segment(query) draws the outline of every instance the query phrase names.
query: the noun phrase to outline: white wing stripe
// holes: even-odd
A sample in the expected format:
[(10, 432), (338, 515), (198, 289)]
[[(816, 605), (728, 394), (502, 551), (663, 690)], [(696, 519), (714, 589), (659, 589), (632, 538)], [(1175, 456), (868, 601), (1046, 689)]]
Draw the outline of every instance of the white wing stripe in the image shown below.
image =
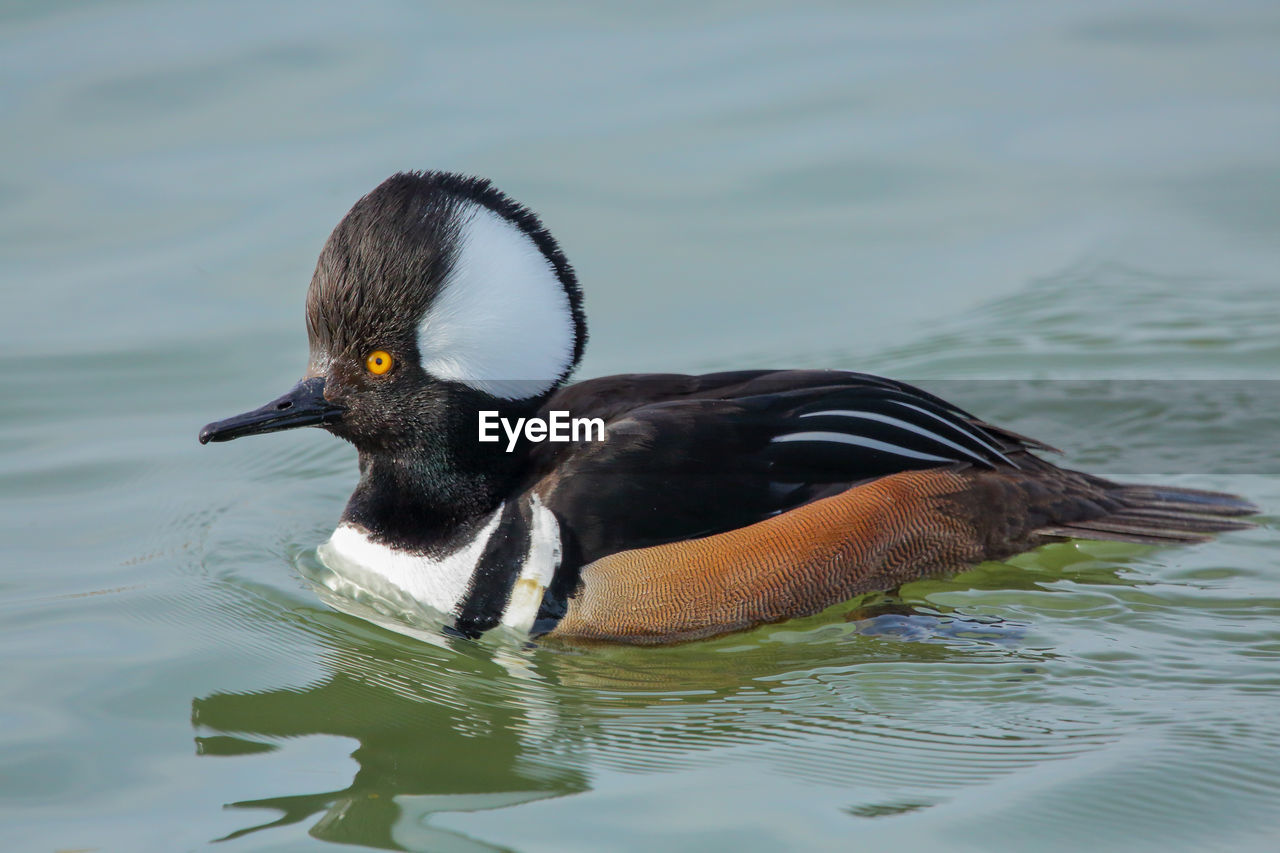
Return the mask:
[(944, 462), (954, 462), (955, 460), (911, 450), (878, 440), (837, 432), (814, 431), (812, 432), (791, 433), (773, 438), (771, 442), (818, 441), (844, 443), (915, 459)]
[(875, 413), (850, 410), (828, 410), (803, 414), (801, 418), (827, 415), (832, 416), (839, 416), (885, 423), (917, 434), (947, 446), (963, 454), (984, 464), (988, 464), (986, 460), (974, 452), (935, 433), (902, 420), (888, 416)]
[[(944, 418), (919, 406), (900, 400), (889, 400), (888, 402), (914, 410), (931, 417), (945, 424), (955, 426)], [(965, 433), (972, 439), (993, 453), (1001, 459), (1017, 469), (1018, 466), (997, 448), (993, 446), (976, 435), (972, 433)]]

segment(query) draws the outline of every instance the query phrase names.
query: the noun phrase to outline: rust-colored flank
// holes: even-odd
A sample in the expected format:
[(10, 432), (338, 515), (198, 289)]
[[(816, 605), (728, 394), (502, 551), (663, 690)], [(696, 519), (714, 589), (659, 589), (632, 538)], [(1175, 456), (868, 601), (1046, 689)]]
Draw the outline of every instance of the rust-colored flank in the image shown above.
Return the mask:
[[(1001, 559), (1063, 536), (1096, 534), (1096, 516), (1120, 519), (1116, 529), (1135, 530), (1143, 518), (1161, 513), (1160, 498), (1139, 487), (1124, 487), (1038, 461), (1030, 470), (929, 469), (889, 475), (746, 527), (703, 538), (620, 552), (597, 560), (583, 569), (581, 585), (551, 637), (650, 644), (687, 641), (815, 613), (860, 593), (894, 588), (913, 579), (956, 570), (989, 559)], [(1150, 535), (1105, 537), (1141, 541), (1200, 541), (1209, 532), (1251, 526), (1247, 523), (1220, 517), (1203, 520), (1204, 533), (1170, 533), (1152, 524)], [(1196, 529), (1186, 513), (1178, 513), (1179, 527)]]

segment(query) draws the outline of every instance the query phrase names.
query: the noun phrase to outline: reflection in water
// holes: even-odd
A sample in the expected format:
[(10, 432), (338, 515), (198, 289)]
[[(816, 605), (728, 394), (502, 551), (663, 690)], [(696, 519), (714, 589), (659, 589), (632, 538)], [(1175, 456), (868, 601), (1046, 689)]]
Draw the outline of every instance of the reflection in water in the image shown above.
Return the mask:
[[(433, 812), (489, 809), (585, 789), (584, 774), (570, 769), (552, 772), (525, 765), (516, 713), (502, 706), (474, 704), (462, 711), (349, 672), (334, 672), (324, 681), (302, 690), (284, 689), (252, 694), (216, 694), (193, 701), (192, 723), (205, 730), (245, 733), (269, 739), (321, 734), (353, 739), (361, 744), (351, 756), (360, 767), (350, 785), (343, 790), (279, 796), (233, 803), (234, 808), (279, 810), (279, 819), (237, 831), (231, 838), (268, 827), (292, 824), (325, 813), (310, 831), (314, 836), (331, 841), (400, 849), (392, 834), (401, 819), (406, 797), (411, 797), (420, 831)], [(217, 736), (196, 738), (200, 754), (229, 755), (268, 748), (264, 744)], [(479, 736), (484, 738), (483, 751), (476, 749)]]
[(435, 814), (490, 810), (591, 790), (594, 768), (653, 774), (731, 762), (747, 753), (783, 774), (847, 791), (845, 814), (859, 819), (922, 810), (952, 797), (955, 788), (982, 782), (1022, 766), (1095, 748), (1111, 739), (1106, 725), (1082, 710), (1067, 724), (1046, 704), (1042, 720), (1025, 707), (1007, 716), (991, 701), (1015, 693), (1033, 701), (1044, 689), (1051, 656), (1022, 648), (1029, 626), (987, 615), (969, 616), (939, 600), (954, 590), (993, 588), (1003, 595), (1037, 592), (1074, 573), (1096, 583), (1124, 585), (1115, 566), (1066, 546), (1038, 552), (1028, 565), (987, 564), (970, 573), (907, 587), (904, 597), (873, 595), (818, 615), (724, 638), (667, 649), (542, 647), (434, 638), (430, 643), (369, 629), (366, 622), (320, 609), (290, 608), (296, 625), (319, 639), (318, 657), (329, 673), (311, 686), (196, 698), (191, 711), (200, 754), (230, 756), (270, 752), (281, 739), (322, 734), (354, 740), (359, 770), (346, 788), (238, 801), (231, 808), (275, 810), (279, 817), (240, 829), (227, 838), (318, 817), (309, 830), (318, 839), (392, 849), (493, 848), (430, 824)]
[[(278, 810), (280, 818), (231, 833), (232, 838), (262, 829), (296, 823), (324, 813), (310, 829), (315, 838), (402, 850), (394, 835), (412, 813), (419, 846), (431, 847), (428, 821), (432, 813), (491, 809), (586, 789), (584, 773), (572, 768), (553, 768), (528, 762), (525, 734), (539, 724), (537, 702), (522, 701), (521, 691), (501, 697), (484, 684), (513, 685), (502, 666), (462, 641), (456, 649), (447, 646), (414, 648), (407, 642), (369, 643), (367, 631), (345, 638), (330, 629), (321, 635), (328, 647), (322, 655), (330, 671), (326, 678), (301, 690), (289, 688), (242, 694), (216, 694), (192, 701), (192, 722), (198, 729), (273, 739), (327, 734), (360, 743), (351, 756), (360, 766), (351, 784), (342, 790), (279, 796), (231, 803), (232, 808)], [(235, 755), (270, 750), (273, 746), (223, 734), (196, 738), (202, 755)], [(342, 623), (318, 611), (311, 626), (332, 629)], [(444, 832), (454, 849), (463, 840)], [(468, 689), (468, 682), (481, 685), (481, 690)]]

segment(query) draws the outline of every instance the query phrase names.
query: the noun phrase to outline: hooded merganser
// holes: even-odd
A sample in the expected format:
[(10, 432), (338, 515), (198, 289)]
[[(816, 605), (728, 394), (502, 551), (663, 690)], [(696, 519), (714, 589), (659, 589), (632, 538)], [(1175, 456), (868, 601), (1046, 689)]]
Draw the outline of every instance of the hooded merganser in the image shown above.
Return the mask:
[[(360, 478), (335, 532), (318, 554), (335, 572), (441, 612), (456, 632), (472, 637), (503, 624), (535, 636), (645, 643), (682, 642), (817, 612), (860, 593), (1010, 555), (1065, 536), (1159, 544), (1198, 542), (1217, 532), (1245, 528), (1256, 507), (1233, 495), (1180, 488), (1121, 484), (1055, 466), (1032, 453), (1053, 448), (989, 423), (909, 384), (866, 374), (827, 370), (756, 370), (694, 376), (629, 374), (564, 384), (581, 358), (587, 335), (578, 282), (570, 264), (535, 215), (481, 179), (439, 172), (395, 174), (355, 204), (331, 234), (320, 255), (305, 303), (310, 365), (297, 387), (263, 407), (204, 427), (201, 443), (315, 424), (350, 442), (358, 449)], [(567, 413), (588, 427), (572, 441), (543, 441), (556, 413)], [(505, 427), (485, 437), (485, 423)]]

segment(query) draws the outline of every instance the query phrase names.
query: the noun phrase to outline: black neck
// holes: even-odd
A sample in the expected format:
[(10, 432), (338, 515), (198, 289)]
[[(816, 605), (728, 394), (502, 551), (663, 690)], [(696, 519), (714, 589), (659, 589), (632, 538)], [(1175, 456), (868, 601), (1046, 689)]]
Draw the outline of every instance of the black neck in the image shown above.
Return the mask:
[(431, 428), (412, 448), (359, 450), (360, 479), (344, 511), (343, 521), (357, 524), (368, 530), (375, 539), (396, 547), (427, 552), (450, 549), (465, 540), (516, 488), (529, 469), (529, 446), (523, 440), (508, 454), (506, 439), (486, 444), (478, 442), (478, 410), (495, 409), (508, 418), (526, 417), (536, 408), (536, 404), (485, 401), (478, 406), (452, 406), (450, 415)]

